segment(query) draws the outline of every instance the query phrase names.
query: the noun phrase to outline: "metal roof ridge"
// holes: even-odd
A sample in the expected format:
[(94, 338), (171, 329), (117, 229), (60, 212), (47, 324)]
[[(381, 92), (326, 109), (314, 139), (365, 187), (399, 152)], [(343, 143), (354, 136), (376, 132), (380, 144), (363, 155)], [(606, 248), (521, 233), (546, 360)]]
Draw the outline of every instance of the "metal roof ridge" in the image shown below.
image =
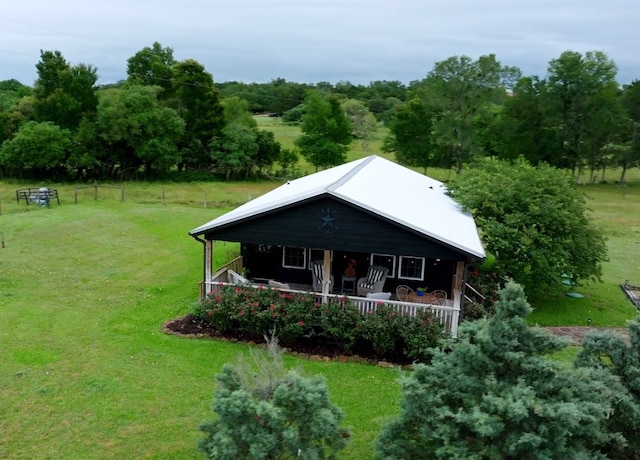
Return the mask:
[(354, 166), (351, 170), (331, 184), (325, 189), (328, 192), (333, 192), (341, 186), (346, 183), (366, 166), (377, 158), (381, 158), (376, 155), (371, 155), (363, 159), (359, 164)]

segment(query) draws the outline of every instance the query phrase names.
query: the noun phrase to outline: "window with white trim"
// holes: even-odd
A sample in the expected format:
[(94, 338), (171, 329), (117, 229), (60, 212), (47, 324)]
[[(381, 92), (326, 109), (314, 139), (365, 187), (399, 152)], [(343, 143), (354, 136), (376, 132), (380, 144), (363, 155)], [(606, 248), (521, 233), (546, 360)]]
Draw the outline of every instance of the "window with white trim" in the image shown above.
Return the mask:
[(399, 279), (418, 280), (423, 280), (424, 276), (425, 266), (425, 258), (421, 257), (405, 256), (399, 256), (399, 264), (398, 277)]
[(396, 275), (396, 256), (387, 254), (372, 253), (370, 257), (371, 265), (377, 265), (389, 268), (388, 277), (393, 279)]
[(287, 247), (285, 245), (283, 248), (283, 253), (282, 266), (286, 268), (304, 269), (306, 266), (306, 248)]

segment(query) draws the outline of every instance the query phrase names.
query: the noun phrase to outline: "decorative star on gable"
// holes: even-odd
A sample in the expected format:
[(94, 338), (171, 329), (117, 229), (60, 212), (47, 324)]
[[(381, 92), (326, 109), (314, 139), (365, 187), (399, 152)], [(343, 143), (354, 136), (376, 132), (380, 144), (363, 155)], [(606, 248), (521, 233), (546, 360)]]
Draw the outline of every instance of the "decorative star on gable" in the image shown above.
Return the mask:
[(338, 231), (337, 220), (338, 215), (336, 211), (329, 208), (325, 208), (320, 210), (317, 215), (321, 221), (321, 223), (318, 227), (319, 230), (326, 233), (332, 233)]

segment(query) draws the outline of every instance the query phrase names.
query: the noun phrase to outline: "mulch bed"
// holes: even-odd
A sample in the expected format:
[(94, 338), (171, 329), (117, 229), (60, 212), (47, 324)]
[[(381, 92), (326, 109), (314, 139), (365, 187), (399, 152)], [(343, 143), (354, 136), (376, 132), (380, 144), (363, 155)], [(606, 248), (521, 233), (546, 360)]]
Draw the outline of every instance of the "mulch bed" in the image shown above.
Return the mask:
[[(364, 349), (360, 349), (356, 353), (346, 353), (336, 345), (315, 340), (307, 340), (294, 344), (289, 344), (284, 348), (289, 354), (316, 361), (331, 361), (368, 363), (384, 367), (400, 366), (404, 368), (410, 368), (412, 363), (404, 356), (391, 356), (380, 357)], [(183, 317), (169, 321), (163, 326), (163, 331), (168, 334), (192, 338), (202, 338), (245, 343), (249, 345), (264, 346), (264, 343), (257, 343), (253, 339), (234, 335), (225, 336), (218, 333), (205, 321), (199, 320), (190, 313)], [(555, 335), (569, 337), (571, 345), (581, 345), (585, 335), (592, 331), (603, 330), (617, 333), (629, 344), (628, 328), (567, 327), (546, 327), (544, 328)]]
[[(328, 343), (318, 340), (309, 339), (283, 346), (289, 354), (316, 361), (337, 361), (346, 362), (350, 361), (374, 364), (381, 367), (410, 366), (411, 362), (405, 356), (390, 356), (380, 357), (363, 349), (357, 350), (357, 354), (353, 353), (347, 353), (335, 344)], [(222, 335), (213, 329), (210, 324), (195, 317), (190, 313), (183, 317), (169, 321), (163, 325), (163, 331), (168, 334), (192, 338), (203, 338), (219, 340), (225, 340), (231, 342), (242, 342), (251, 345), (264, 346), (264, 343), (257, 343), (253, 339), (235, 335)]]

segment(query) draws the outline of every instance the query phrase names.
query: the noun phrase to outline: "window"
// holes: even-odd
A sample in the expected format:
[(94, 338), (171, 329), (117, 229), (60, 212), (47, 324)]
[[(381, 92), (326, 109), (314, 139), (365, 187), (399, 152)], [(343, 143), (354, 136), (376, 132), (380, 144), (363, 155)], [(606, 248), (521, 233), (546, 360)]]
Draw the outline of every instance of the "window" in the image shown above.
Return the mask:
[(399, 271), (398, 278), (404, 279), (415, 280), (423, 280), (424, 276), (425, 260), (423, 257), (400, 256), (399, 261)]
[(306, 248), (283, 247), (283, 267), (288, 268), (304, 269), (306, 265)]
[[(324, 249), (311, 248), (307, 251), (309, 252), (308, 259), (308, 268), (311, 269), (312, 262), (315, 260), (324, 260)], [(330, 251), (330, 257), (332, 261), (333, 259), (333, 251)]]
[(370, 259), (372, 265), (378, 265), (389, 268), (388, 277), (393, 279), (396, 275), (395, 274), (396, 260), (396, 256), (392, 255), (372, 253)]

